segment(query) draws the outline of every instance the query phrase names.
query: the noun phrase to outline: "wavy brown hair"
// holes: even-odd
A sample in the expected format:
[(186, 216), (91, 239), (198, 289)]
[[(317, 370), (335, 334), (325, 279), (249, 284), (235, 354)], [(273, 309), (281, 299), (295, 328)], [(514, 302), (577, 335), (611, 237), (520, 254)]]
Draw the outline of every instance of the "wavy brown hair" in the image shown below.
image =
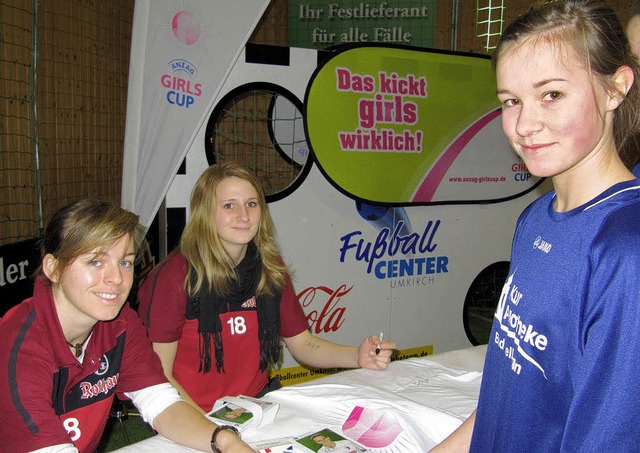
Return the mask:
[[(189, 295), (195, 295), (206, 281), (209, 286), (209, 290), (224, 293), (228, 290), (228, 281), (238, 278), (234, 270), (236, 265), (224, 248), (218, 234), (216, 223), (216, 189), (221, 181), (230, 177), (236, 177), (248, 181), (255, 189), (258, 195), (258, 203), (261, 209), (261, 218), (257, 233), (253, 240), (259, 254), (262, 265), (262, 274), (255, 295), (272, 294), (283, 288), (288, 268), (282, 261), (279, 249), (273, 237), (274, 229), (266, 201), (264, 191), (256, 175), (250, 170), (238, 162), (229, 161), (216, 164), (207, 168), (198, 179), (192, 192), (190, 206), (190, 217), (182, 234), (179, 249), (190, 264), (188, 273), (185, 279), (185, 287)], [(195, 270), (197, 277), (195, 285), (190, 284), (191, 274)]]

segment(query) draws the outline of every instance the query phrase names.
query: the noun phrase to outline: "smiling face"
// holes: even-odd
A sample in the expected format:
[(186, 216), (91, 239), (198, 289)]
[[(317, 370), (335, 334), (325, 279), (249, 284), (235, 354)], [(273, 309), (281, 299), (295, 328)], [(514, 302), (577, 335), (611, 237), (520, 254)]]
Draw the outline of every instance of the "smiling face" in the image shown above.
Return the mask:
[(332, 440), (328, 437), (323, 435), (317, 435), (312, 438), (312, 440), (318, 444), (325, 446), (333, 446), (334, 444)]
[(247, 245), (257, 234), (261, 218), (261, 210), (256, 189), (249, 181), (236, 177), (229, 177), (222, 180), (216, 187), (215, 208), (216, 228), (223, 246), (232, 259), (238, 262), (243, 258)]
[(43, 261), (43, 270), (52, 283), (52, 289), (57, 312), (64, 326), (70, 323), (90, 326), (99, 321), (107, 321), (116, 317), (125, 303), (133, 282), (135, 253), (133, 241), (129, 235), (125, 235), (114, 243), (110, 248), (103, 250), (97, 249), (77, 257), (63, 270), (56, 269), (57, 262), (51, 254), (46, 255)]
[(532, 174), (543, 177), (552, 177), (575, 171), (584, 162), (601, 153), (616, 152), (612, 131), (612, 111), (615, 107), (602, 86), (584, 67), (572, 50), (547, 43), (539, 40), (535, 46), (530, 42), (525, 42), (505, 51), (496, 66), (498, 97), (502, 104), (502, 120), (503, 130), (515, 151), (523, 160)]
[(237, 409), (230, 410), (223, 414), (224, 419), (234, 420), (238, 418), (243, 415), (246, 411), (246, 409), (242, 408), (235, 408)]

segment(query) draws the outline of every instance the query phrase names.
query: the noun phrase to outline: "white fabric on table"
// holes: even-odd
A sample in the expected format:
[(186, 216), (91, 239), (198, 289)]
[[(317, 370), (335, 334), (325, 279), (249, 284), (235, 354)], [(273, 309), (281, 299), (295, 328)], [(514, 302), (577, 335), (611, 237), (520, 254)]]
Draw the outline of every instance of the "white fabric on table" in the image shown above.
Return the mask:
[[(426, 452), (459, 426), (476, 407), (486, 346), (479, 346), (426, 357), (407, 359), (391, 363), (388, 369), (382, 372), (360, 369), (346, 371), (305, 383), (286, 387), (268, 394), (261, 399), (281, 405), (274, 422), (258, 431), (243, 432), (243, 438), (249, 443), (260, 440), (299, 436), (328, 428), (349, 438), (342, 430), (343, 424), (357, 405), (396, 423), (401, 427), (400, 432), (391, 444), (380, 448), (370, 448), (373, 453), (405, 453)], [(192, 451), (160, 436), (156, 436), (117, 451), (145, 452)]]

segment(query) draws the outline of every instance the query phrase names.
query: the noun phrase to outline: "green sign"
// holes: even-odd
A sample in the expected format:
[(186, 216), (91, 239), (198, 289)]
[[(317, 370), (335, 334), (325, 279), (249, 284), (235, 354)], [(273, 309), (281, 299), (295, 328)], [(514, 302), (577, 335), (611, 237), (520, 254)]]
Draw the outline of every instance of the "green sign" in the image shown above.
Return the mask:
[(435, 0), (403, 0), (372, 2), (344, 1), (310, 1), (290, 0), (288, 11), (289, 16), (288, 25), (289, 45), (295, 47), (322, 49), (348, 43), (394, 44), (424, 47), (434, 47), (434, 34)]

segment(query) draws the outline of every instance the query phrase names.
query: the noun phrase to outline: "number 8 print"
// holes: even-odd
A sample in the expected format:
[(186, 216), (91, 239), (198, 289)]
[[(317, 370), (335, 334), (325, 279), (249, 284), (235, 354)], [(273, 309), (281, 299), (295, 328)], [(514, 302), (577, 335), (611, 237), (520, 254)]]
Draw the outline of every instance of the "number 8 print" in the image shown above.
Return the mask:
[(77, 418), (69, 418), (64, 420), (63, 426), (69, 435), (71, 440), (75, 442), (81, 437), (81, 431), (79, 428), (79, 423)]

